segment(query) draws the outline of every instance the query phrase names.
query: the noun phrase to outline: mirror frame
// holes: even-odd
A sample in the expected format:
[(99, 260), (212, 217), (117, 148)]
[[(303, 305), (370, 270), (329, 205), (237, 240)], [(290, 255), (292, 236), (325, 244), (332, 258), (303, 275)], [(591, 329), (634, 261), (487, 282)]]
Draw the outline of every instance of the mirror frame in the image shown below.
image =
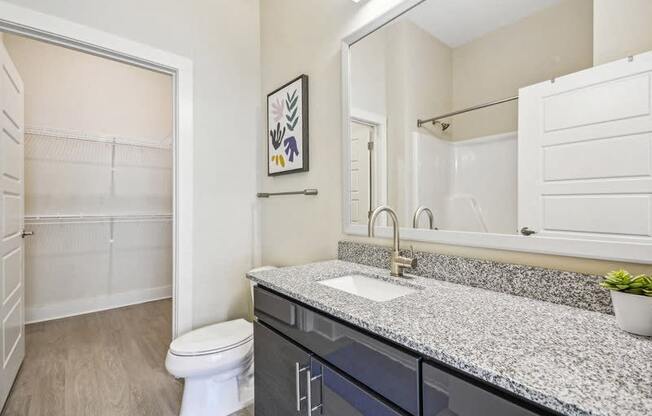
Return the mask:
[[(539, 236), (526, 236), (520, 235), (441, 230), (417, 229), (401, 226), (401, 236), (406, 240), (439, 244), (503, 250), (604, 260), (632, 262), (652, 265), (652, 245), (601, 240)], [(426, 0), (405, 0), (386, 12), (347, 36), (342, 40), (341, 49), (342, 140), (342, 230), (345, 235), (360, 236), (367, 236), (367, 226), (352, 224), (350, 203), (351, 177), (349, 170), (351, 148), (350, 143), (351, 131), (350, 127), (351, 105), (350, 48), (354, 44)], [(388, 226), (377, 226), (376, 237), (392, 238), (392, 229)]]

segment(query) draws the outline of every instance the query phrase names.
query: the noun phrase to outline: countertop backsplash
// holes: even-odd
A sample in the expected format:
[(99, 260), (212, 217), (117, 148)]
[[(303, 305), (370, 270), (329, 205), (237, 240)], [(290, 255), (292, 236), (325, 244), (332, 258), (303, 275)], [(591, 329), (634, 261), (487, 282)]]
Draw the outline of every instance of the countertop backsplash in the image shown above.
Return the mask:
[[(406, 272), (425, 277), (540, 300), (613, 315), (611, 300), (608, 292), (597, 285), (602, 280), (601, 276), (506, 263), (419, 251), (413, 252), (418, 260), (417, 268)], [(388, 268), (391, 247), (348, 241), (339, 241), (338, 246), (338, 259), (379, 268)], [(408, 250), (403, 254), (410, 254)]]

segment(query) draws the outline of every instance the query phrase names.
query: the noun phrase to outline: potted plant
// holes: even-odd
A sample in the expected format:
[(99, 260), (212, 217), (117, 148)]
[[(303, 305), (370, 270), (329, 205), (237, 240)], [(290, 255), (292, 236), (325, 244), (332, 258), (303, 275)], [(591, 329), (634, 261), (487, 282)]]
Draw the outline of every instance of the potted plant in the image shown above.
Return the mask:
[(613, 306), (618, 326), (625, 331), (639, 335), (648, 336), (652, 336), (652, 276), (640, 275), (635, 277), (623, 269), (608, 273), (600, 286), (610, 290), (612, 299)]

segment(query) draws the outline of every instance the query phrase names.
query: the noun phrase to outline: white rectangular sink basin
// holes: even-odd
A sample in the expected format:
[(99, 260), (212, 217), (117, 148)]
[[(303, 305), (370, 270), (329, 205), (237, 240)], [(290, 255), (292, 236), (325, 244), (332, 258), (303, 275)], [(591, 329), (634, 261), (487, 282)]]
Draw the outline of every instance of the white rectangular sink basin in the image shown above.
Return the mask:
[(417, 291), (417, 289), (407, 286), (396, 284), (359, 274), (353, 274), (329, 279), (317, 282), (320, 284), (334, 288), (345, 292), (375, 301), (388, 301)]

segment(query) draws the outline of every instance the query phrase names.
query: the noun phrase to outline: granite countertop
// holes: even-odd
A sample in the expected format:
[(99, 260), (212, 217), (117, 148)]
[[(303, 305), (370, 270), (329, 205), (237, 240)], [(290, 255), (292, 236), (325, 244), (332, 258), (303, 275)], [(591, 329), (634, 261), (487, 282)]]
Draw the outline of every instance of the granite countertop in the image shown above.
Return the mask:
[[(248, 277), (255, 282), (429, 357), (440, 361), (565, 415), (608, 416), (635, 416), (652, 415), (652, 339), (629, 334), (618, 329), (613, 316), (557, 304), (416, 276), (405, 279), (391, 277), (387, 270), (337, 260), (250, 273)], [(384, 302), (376, 302), (316, 283), (321, 280), (350, 273), (363, 273), (422, 288), (415, 293)]]

